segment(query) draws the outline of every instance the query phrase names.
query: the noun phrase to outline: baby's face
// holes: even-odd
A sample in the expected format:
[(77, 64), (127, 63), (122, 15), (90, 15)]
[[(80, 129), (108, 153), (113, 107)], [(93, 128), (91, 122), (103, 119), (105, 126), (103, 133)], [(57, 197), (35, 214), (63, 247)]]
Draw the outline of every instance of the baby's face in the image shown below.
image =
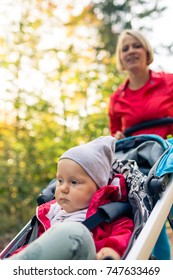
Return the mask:
[(72, 212), (87, 208), (93, 196), (97, 189), (97, 185), (96, 184), (91, 178), (84, 170), (81, 166), (72, 160), (68, 159), (61, 159), (58, 164), (57, 177), (57, 185), (55, 193), (55, 197), (59, 205), (67, 212)]

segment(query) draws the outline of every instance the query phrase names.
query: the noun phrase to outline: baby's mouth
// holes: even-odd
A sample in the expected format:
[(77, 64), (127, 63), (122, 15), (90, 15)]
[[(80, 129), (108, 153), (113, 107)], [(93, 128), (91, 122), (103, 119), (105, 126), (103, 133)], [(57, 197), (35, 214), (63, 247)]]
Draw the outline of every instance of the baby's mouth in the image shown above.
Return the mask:
[(62, 197), (61, 196), (60, 201), (64, 202), (68, 202), (69, 200), (66, 198)]

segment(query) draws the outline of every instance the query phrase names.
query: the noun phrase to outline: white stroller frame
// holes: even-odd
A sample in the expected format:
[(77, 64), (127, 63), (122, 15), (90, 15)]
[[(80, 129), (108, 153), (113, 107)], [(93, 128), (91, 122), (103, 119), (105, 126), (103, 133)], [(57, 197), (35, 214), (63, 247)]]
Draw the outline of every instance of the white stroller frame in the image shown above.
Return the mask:
[(126, 257), (126, 260), (147, 260), (149, 257), (156, 242), (164, 224), (167, 218), (171, 208), (173, 204), (173, 175), (171, 175), (170, 181), (167, 186), (166, 190), (162, 193), (161, 197), (157, 202), (150, 215), (144, 227), (140, 233), (137, 239), (133, 245), (130, 251)]

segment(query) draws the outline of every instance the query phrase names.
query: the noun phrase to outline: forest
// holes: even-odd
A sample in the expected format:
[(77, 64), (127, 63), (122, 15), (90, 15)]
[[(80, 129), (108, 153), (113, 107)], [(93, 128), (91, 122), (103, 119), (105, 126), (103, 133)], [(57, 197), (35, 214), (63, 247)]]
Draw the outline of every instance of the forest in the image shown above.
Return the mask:
[[(89, 141), (102, 135), (109, 135), (108, 111), (109, 97), (118, 86), (125, 78), (125, 73), (118, 73), (116, 66), (115, 51), (118, 35), (125, 28), (141, 29), (147, 34), (152, 31), (152, 22), (165, 11), (164, 1), (152, 0), (85, 0), (81, 1), (73, 0), (22, 0), (9, 2), (11, 12), (8, 15), (8, 30), (0, 33), (1, 48), (0, 53), (0, 79), (1, 83), (0, 98), (0, 192), (0, 213), (1, 217), (0, 238), (0, 247), (4, 246), (7, 239), (11, 239), (31, 218), (37, 205), (36, 198), (42, 190), (56, 175), (57, 162), (62, 153), (69, 148)], [(0, 17), (5, 17), (1, 8)]]

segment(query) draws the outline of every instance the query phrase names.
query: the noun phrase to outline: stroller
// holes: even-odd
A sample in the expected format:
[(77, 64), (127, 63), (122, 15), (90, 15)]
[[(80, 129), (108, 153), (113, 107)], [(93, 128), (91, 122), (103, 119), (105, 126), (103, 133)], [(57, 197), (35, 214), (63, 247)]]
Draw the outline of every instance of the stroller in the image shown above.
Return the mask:
[[(101, 206), (98, 212), (85, 221), (84, 223), (90, 230), (103, 221), (110, 222), (122, 216), (131, 211), (134, 219), (135, 227), (127, 249), (122, 259), (129, 259), (133, 260), (150, 259), (151, 253), (167, 217), (172, 229), (173, 229), (173, 216), (170, 210), (173, 203), (173, 139), (165, 140), (158, 136), (154, 135), (140, 135), (138, 136), (133, 136), (122, 139), (116, 142), (116, 147), (115, 151), (117, 159), (113, 165), (113, 174), (120, 173), (124, 175), (129, 183), (132, 187), (129, 191), (129, 198), (127, 202), (116, 202), (106, 205)], [(31, 242), (36, 239), (37, 234), (38, 222), (35, 215), (0, 254), (1, 259), (5, 259), (12, 253), (23, 245)], [(38, 205), (49, 201), (53, 199), (56, 186), (56, 179), (53, 179), (37, 198)], [(130, 167), (133, 167), (132, 172), (127, 172), (129, 167), (129, 161), (137, 163), (138, 171), (130, 163)], [(140, 174), (144, 174), (141, 178)]]

